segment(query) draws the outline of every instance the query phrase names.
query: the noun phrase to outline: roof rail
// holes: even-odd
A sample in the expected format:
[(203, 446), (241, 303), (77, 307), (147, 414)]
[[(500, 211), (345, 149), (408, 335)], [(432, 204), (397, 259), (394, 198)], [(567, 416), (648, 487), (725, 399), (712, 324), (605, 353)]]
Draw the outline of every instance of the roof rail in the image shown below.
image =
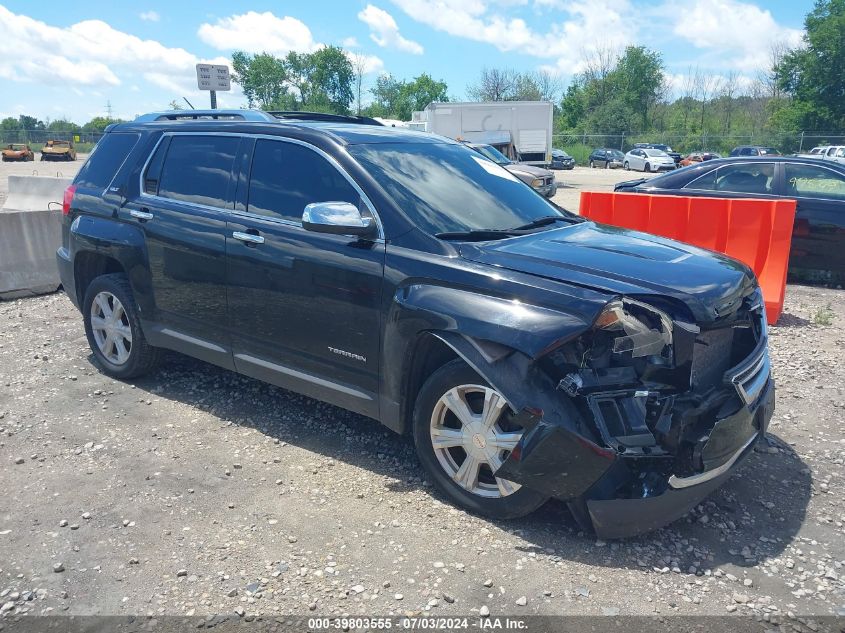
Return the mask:
[(345, 123), (353, 123), (367, 125), (384, 126), (378, 121), (370, 117), (327, 113), (300, 111), (268, 111), (267, 114), (271, 115), (277, 119), (286, 120), (315, 121)]
[(243, 109), (223, 110), (178, 110), (146, 113), (135, 118), (135, 122), (205, 120), (209, 119), (216, 120), (242, 121), (275, 122), (276, 118), (263, 111)]

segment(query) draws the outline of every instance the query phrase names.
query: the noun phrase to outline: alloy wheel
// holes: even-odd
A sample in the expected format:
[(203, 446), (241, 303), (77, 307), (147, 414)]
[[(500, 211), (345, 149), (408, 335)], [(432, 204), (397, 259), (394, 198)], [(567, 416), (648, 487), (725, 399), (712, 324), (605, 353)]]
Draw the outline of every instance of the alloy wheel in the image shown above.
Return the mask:
[(490, 387), (469, 384), (454, 387), (441, 396), (433, 410), (430, 423), (430, 438), (435, 455), (441, 467), (452, 480), (467, 491), (479, 496), (489, 498), (500, 498), (508, 496), (520, 489), (520, 485), (493, 475), (504, 462), (520, 440), (524, 429), (512, 422), (511, 411), (504, 397)]
[(120, 300), (110, 292), (103, 291), (96, 295), (91, 305), (91, 327), (94, 339), (100, 352), (106, 360), (115, 365), (122, 365), (129, 359), (132, 343), (132, 331), (128, 316)]

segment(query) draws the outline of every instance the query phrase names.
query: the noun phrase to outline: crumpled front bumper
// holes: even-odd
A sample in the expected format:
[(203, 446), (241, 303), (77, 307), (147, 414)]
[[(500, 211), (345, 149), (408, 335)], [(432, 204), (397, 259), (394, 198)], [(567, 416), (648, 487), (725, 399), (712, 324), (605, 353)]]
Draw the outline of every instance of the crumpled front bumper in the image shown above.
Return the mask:
[[(757, 441), (764, 436), (774, 410), (775, 390), (774, 381), (770, 378), (757, 401), (751, 405), (744, 406), (740, 411), (716, 423), (722, 424), (726, 435), (731, 436), (738, 445), (722, 464), (700, 473), (686, 477), (669, 476), (661, 492), (635, 498), (592, 498), (586, 494), (586, 510), (596, 534), (601, 538), (620, 538), (634, 536), (666, 525), (681, 517), (729, 479), (739, 465), (752, 451)], [(620, 477), (619, 472), (609, 468), (604, 478)], [(597, 490), (609, 487), (601, 479), (593, 488)]]
[(692, 416), (697, 440), (686, 443), (689, 453), (686, 457), (675, 455), (626, 454), (595, 443), (575, 429), (543, 417), (526, 415), (520, 421), (527, 430), (519, 444), (495, 475), (568, 502), (578, 522), (585, 528), (592, 527), (600, 538), (619, 538), (637, 535), (665, 525), (681, 517), (728, 479), (766, 431), (774, 410), (775, 386), (770, 373), (766, 343), (764, 339), (747, 360), (730, 370), (722, 389), (706, 404), (692, 409), (676, 406), (671, 416)]

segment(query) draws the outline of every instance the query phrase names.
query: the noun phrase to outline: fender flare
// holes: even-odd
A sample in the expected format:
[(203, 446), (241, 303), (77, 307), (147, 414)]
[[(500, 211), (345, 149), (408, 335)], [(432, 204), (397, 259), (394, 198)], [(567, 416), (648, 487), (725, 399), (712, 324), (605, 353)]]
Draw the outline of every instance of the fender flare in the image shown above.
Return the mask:
[(146, 243), (142, 229), (138, 227), (106, 217), (87, 215), (79, 215), (71, 224), (70, 230), (73, 235), (72, 250), (69, 255), (75, 266), (77, 256), (86, 253), (91, 253), (110, 258), (118, 262), (126, 272), (139, 308), (142, 314), (152, 314), (154, 307)]

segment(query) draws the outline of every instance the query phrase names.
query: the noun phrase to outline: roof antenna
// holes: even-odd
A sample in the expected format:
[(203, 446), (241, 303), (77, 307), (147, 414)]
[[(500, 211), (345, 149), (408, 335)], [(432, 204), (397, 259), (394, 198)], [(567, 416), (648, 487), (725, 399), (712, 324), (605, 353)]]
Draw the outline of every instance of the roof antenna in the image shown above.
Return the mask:
[(183, 99), (193, 111), (195, 108), (187, 98), (183, 96)]

